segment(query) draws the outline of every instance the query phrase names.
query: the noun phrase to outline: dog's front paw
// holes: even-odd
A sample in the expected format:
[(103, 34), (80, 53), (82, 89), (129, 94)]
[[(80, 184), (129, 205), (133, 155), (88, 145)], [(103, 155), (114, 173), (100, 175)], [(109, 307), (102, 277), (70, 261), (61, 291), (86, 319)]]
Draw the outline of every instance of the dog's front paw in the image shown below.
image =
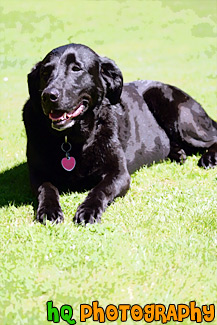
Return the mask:
[(46, 224), (47, 219), (48, 220), (52, 222), (58, 223), (62, 223), (64, 219), (63, 213), (60, 207), (52, 207), (40, 206), (37, 211), (36, 220), (43, 224)]
[(101, 213), (100, 209), (93, 209), (89, 207), (85, 207), (85, 205), (80, 205), (77, 210), (73, 220), (76, 224), (81, 224), (85, 225), (89, 223), (89, 224), (98, 223), (101, 221)]

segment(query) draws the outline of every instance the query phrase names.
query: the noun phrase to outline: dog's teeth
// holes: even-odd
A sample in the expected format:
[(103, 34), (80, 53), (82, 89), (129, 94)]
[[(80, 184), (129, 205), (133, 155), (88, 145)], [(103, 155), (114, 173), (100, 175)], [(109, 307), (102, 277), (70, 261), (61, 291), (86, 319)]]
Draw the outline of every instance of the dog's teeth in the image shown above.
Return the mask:
[(65, 112), (63, 116), (64, 119), (67, 119), (67, 113)]

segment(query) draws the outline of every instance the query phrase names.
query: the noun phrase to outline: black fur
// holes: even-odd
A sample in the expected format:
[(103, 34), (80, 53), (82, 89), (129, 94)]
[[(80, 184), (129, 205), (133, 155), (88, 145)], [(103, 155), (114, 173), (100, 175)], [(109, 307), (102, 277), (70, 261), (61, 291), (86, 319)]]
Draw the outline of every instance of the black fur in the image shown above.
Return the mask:
[[(59, 190), (64, 191), (68, 190), (75, 191), (90, 190), (88, 195), (84, 201), (78, 208), (74, 218), (75, 223), (89, 223), (100, 222), (102, 214), (108, 204), (113, 201), (115, 197), (124, 195), (130, 187), (130, 175), (141, 166), (169, 158), (178, 162), (185, 162), (186, 156), (200, 151), (203, 154), (199, 161), (199, 165), (208, 168), (217, 166), (217, 124), (208, 116), (200, 105), (187, 94), (175, 87), (158, 82), (148, 81), (136, 81), (123, 85), (122, 73), (112, 60), (101, 57), (89, 48), (79, 44), (72, 44), (52, 50), (44, 59), (36, 65), (28, 76), (28, 81), (30, 98), (24, 106), (23, 115), (27, 136), (27, 155), (31, 184), (39, 202), (37, 213), (37, 220), (44, 223), (44, 219), (59, 222), (63, 221), (63, 215), (59, 202)], [(61, 161), (66, 155), (62, 149), (67, 150), (71, 148), (69, 155), (75, 159), (76, 165), (72, 171), (66, 171), (61, 165)]]

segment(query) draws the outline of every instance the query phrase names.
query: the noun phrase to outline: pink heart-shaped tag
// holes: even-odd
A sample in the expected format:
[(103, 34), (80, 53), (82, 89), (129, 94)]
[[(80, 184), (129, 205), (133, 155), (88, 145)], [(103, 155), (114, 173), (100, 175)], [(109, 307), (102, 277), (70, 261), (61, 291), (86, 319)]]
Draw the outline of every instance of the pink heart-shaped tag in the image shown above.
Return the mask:
[(67, 171), (72, 171), (74, 169), (76, 162), (74, 157), (70, 157), (68, 158), (64, 157), (61, 161), (62, 167)]

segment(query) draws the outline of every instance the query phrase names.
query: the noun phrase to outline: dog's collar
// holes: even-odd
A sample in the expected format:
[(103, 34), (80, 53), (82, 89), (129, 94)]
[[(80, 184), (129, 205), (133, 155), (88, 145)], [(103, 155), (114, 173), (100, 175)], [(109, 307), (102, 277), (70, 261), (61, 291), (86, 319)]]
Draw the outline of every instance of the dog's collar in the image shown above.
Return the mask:
[(61, 160), (61, 164), (63, 168), (67, 171), (71, 171), (75, 168), (76, 162), (75, 158), (70, 156), (69, 152), (71, 151), (71, 146), (70, 141), (69, 143), (66, 135), (65, 137), (65, 141), (62, 143), (61, 148), (64, 153), (65, 151), (65, 157)]

